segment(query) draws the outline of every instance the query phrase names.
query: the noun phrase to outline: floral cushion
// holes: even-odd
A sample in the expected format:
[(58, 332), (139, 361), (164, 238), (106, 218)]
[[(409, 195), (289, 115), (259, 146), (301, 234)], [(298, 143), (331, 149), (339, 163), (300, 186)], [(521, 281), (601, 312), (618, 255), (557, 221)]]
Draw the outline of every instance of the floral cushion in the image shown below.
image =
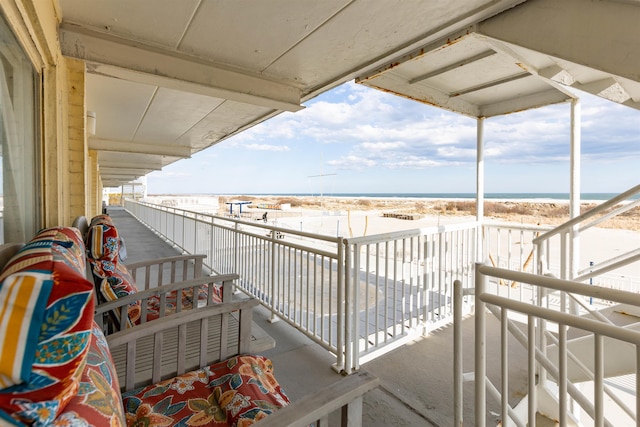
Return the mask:
[(91, 343), (86, 360), (86, 364), (81, 376), (79, 389), (77, 394), (70, 402), (52, 425), (58, 427), (77, 426), (114, 427), (125, 426), (126, 422), (122, 405), (119, 382), (107, 343), (100, 328), (94, 323), (91, 336)]
[(93, 297), (93, 285), (85, 279), (84, 247), (78, 230), (70, 227), (57, 227), (43, 230), (20, 250), (8, 263), (0, 276), (0, 300), (4, 303), (0, 309), (0, 346), (2, 350), (0, 361), (0, 376), (3, 382), (0, 391), (0, 419), (11, 419), (36, 426), (49, 425), (77, 392), (81, 373), (89, 345), (94, 306)]
[[(93, 275), (99, 302), (113, 301), (138, 291), (133, 280), (125, 266), (120, 261), (119, 254), (121, 242), (116, 228), (109, 215), (100, 215), (92, 218), (86, 240), (87, 254)], [(140, 302), (128, 305), (129, 327), (138, 320), (140, 315)], [(118, 328), (120, 316), (119, 310), (115, 310), (111, 317)]]
[(197, 425), (246, 427), (267, 416), (276, 410), (289, 404), (289, 400), (273, 375), (273, 367), (270, 360), (264, 357), (247, 355), (234, 357), (222, 362), (143, 388), (123, 393), (123, 402), (128, 425), (181, 426)]
[[(150, 297), (147, 301), (147, 310), (146, 321), (154, 320), (160, 317), (161, 311), (161, 299), (158, 295)], [(177, 291), (173, 291), (166, 296), (164, 316), (172, 314), (177, 311)], [(182, 300), (181, 309), (191, 309), (193, 302), (193, 288), (191, 288), (182, 290)], [(207, 304), (208, 286), (201, 286), (198, 291), (198, 305), (203, 306)], [(222, 303), (222, 286), (213, 285), (213, 290), (212, 301), (215, 303)]]

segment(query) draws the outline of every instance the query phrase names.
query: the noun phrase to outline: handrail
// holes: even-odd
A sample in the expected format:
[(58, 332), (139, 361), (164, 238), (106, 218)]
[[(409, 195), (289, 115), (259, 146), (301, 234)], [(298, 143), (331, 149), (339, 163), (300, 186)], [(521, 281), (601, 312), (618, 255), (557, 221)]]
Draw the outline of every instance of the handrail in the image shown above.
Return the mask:
[(187, 260), (189, 261), (194, 260), (204, 260), (207, 256), (203, 254), (191, 254), (189, 255), (180, 255), (149, 260), (145, 260), (130, 264), (126, 264), (127, 268), (130, 270), (141, 268), (149, 265), (153, 265), (169, 263), (182, 261)]
[(619, 207), (619, 208), (612, 211), (595, 220), (591, 223), (586, 226), (579, 228), (580, 233), (581, 232), (587, 229), (605, 221), (615, 216), (623, 213), (634, 208), (640, 204), (640, 199), (626, 204)]
[(479, 225), (478, 222), (473, 221), (471, 222), (458, 223), (412, 229), (385, 233), (374, 235), (346, 238), (345, 241), (349, 244), (356, 245), (356, 244), (360, 245), (374, 243), (378, 243), (412, 237), (418, 234), (438, 234), (453, 231), (465, 230)]
[[(564, 231), (572, 229), (573, 226), (580, 223), (585, 220), (597, 215), (611, 207), (616, 205), (620, 202), (625, 200), (636, 194), (640, 194), (640, 184), (639, 184), (603, 203), (585, 213), (578, 216), (562, 224), (534, 239), (534, 245)], [(584, 227), (583, 230), (589, 227)]]
[[(603, 336), (629, 343), (636, 347), (636, 353), (640, 351), (640, 332), (566, 313), (557, 311), (491, 294), (484, 291), (486, 277), (514, 280), (536, 286), (546, 287), (558, 291), (599, 298), (603, 292), (607, 292), (607, 298), (620, 303), (639, 304), (640, 296), (635, 293), (607, 289), (577, 282), (513, 271), (484, 265), (476, 264), (476, 329), (476, 339), (482, 345), (484, 333), (483, 320), (485, 306), (497, 317), (506, 322), (508, 330), (527, 348), (536, 343), (531, 337), (536, 335), (530, 330), (527, 336), (504, 315), (508, 310), (528, 315), (529, 330), (534, 324), (534, 319), (549, 320), (565, 328), (569, 326), (592, 332), (596, 338), (595, 372), (586, 372), (588, 378), (592, 379), (596, 385), (596, 400), (594, 405), (567, 379), (566, 357), (577, 359), (568, 350), (566, 332), (560, 334), (559, 339), (551, 338), (561, 352), (567, 352), (558, 367), (546, 356), (544, 347), (541, 349), (536, 346), (533, 357), (558, 383), (589, 415), (604, 425), (613, 425), (604, 417), (602, 403), (603, 393), (610, 394), (611, 390), (603, 383)], [(476, 360), (476, 379), (479, 371), (483, 376), (486, 372), (484, 355), (484, 350), (479, 350), (480, 361)], [(636, 414), (615, 396), (610, 396), (628, 416), (636, 420)], [(476, 384), (476, 391), (484, 400), (484, 395)], [(531, 398), (535, 401), (535, 392), (530, 385)], [(578, 360), (577, 366), (584, 371), (586, 367)], [(476, 408), (478, 416), (483, 416), (483, 410)], [(481, 420), (476, 419), (477, 425), (483, 425)], [(477, 405), (483, 405), (482, 401), (475, 400)], [(461, 371), (461, 365), (455, 368)], [(538, 327), (545, 327), (538, 322)], [(533, 369), (530, 363), (529, 370)], [(454, 376), (459, 377), (460, 373)]]
[(570, 281), (548, 276), (543, 276), (483, 265), (477, 265), (478, 272), (484, 275), (493, 277), (514, 280), (518, 282), (530, 283), (560, 291), (568, 292), (594, 298), (606, 299), (620, 303), (631, 304), (640, 306), (640, 294), (635, 294), (628, 292), (615, 289), (606, 288), (595, 285), (588, 285), (574, 281)]
[(599, 275), (633, 263), (640, 260), (640, 248), (633, 250), (590, 267), (589, 272), (584, 269), (578, 272), (578, 276), (573, 279), (576, 281), (583, 281), (595, 277)]
[(226, 283), (230, 286), (232, 281), (237, 280), (239, 276), (236, 274), (227, 274), (223, 275), (209, 276), (176, 282), (159, 287), (154, 287), (129, 294), (112, 301), (106, 302), (97, 306), (94, 311), (96, 316), (103, 313), (140, 301), (148, 299), (153, 296), (157, 296), (181, 290), (186, 290), (192, 288), (196, 288), (213, 283)]

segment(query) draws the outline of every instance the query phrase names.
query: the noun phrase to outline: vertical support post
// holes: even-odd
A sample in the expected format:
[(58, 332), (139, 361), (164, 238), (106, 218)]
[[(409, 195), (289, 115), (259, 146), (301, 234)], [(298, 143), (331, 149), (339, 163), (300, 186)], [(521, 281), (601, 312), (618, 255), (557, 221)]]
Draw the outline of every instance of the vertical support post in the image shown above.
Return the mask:
[(479, 117), (477, 120), (477, 149), (476, 172), (476, 219), (477, 223), (476, 234), (476, 261), (481, 262), (485, 254), (482, 253), (482, 234), (481, 234), (484, 215), (484, 189), (485, 185), (484, 162), (484, 117)]
[(454, 347), (453, 351), (454, 357), (454, 370), (453, 374), (454, 380), (454, 426), (459, 427), (463, 426), (463, 357), (462, 322), (462, 308), (463, 290), (461, 280), (455, 280), (453, 284), (454, 290), (453, 313), (454, 311)]
[(597, 334), (594, 337), (595, 344), (594, 355), (594, 402), (595, 410), (594, 425), (598, 427), (604, 426), (604, 380), (603, 382), (604, 374), (604, 336)]
[(528, 427), (536, 427), (537, 400), (536, 387), (536, 374), (535, 370), (536, 362), (535, 356), (536, 350), (536, 341), (535, 324), (536, 320), (534, 316), (530, 315), (527, 318), (527, 332), (528, 338), (527, 349), (528, 385)]
[(345, 273), (346, 281), (345, 285), (344, 308), (344, 319), (345, 341), (345, 362), (344, 369), (347, 374), (350, 374), (353, 366), (352, 351), (352, 343), (353, 339), (352, 335), (351, 318), (352, 300), (351, 293), (352, 295), (351, 286), (351, 260), (353, 252), (347, 241), (347, 250), (345, 254), (345, 267), (346, 271)]
[(338, 371), (342, 370), (346, 371), (344, 350), (345, 346), (344, 311), (344, 298), (346, 282), (348, 281), (347, 275), (349, 274), (345, 264), (348, 251), (345, 250), (345, 243), (344, 239), (340, 238), (338, 239), (337, 256), (337, 278), (338, 282), (337, 295), (337, 326), (336, 349), (337, 358), (336, 363), (336, 368)]
[[(636, 410), (636, 414), (640, 414), (640, 381), (636, 381), (636, 404), (635, 408)], [(636, 371), (637, 373), (640, 368), (640, 346), (636, 345)], [(636, 417), (636, 427), (640, 427), (640, 417)]]
[(480, 263), (476, 263), (475, 270), (476, 268), (475, 281), (476, 286), (475, 297), (475, 394), (475, 400), (474, 404), (475, 414), (475, 425), (479, 427), (485, 427), (486, 423), (486, 342), (485, 336), (486, 330), (486, 305), (481, 299), (485, 290), (487, 278), (479, 271)]
[[(567, 353), (568, 349), (567, 342), (567, 326), (564, 324), (558, 324), (558, 371), (559, 405), (559, 421), (560, 425), (567, 425), (567, 414), (569, 410), (569, 404), (568, 406), (569, 396), (567, 390), (568, 373), (567, 372)], [(562, 311), (565, 311), (565, 306), (563, 302)]]
[[(239, 229), (239, 224), (236, 220), (234, 227), (234, 254), (233, 269), (233, 273), (238, 272), (239, 260), (239, 245), (238, 241), (239, 237), (238, 227)], [(271, 233), (274, 234), (275, 232)]]
[[(581, 189), (580, 185), (581, 169), (580, 153), (581, 149), (581, 107), (579, 99), (573, 99), (571, 103), (571, 148), (570, 159), (571, 163), (570, 192), (570, 218), (572, 219), (580, 215), (581, 199)], [(576, 277), (579, 269), (580, 249), (579, 225), (577, 224), (572, 227), (571, 232), (569, 275), (569, 279)], [(578, 302), (572, 301), (569, 312), (576, 315), (579, 311)]]
[[(359, 327), (360, 305), (359, 301), (360, 285), (360, 262), (361, 244), (357, 244), (353, 246), (353, 278), (351, 290), (352, 299), (350, 311), (352, 310), (353, 314), (352, 320), (353, 322), (352, 331), (353, 352), (352, 355), (353, 360), (351, 364), (351, 372), (359, 371)], [(365, 319), (366, 317), (366, 310), (365, 312)]]
[(362, 414), (363, 398), (364, 397), (360, 396), (353, 399), (350, 403), (346, 405), (341, 408), (341, 426), (346, 427), (352, 427), (361, 426), (362, 418)]
[(276, 296), (276, 260), (275, 251), (276, 247), (275, 238), (275, 231), (273, 230), (271, 231), (270, 254), (271, 258), (270, 262), (271, 270), (270, 278), (271, 284), (271, 299), (270, 297), (271, 315), (270, 322), (273, 323), (277, 321), (276, 314), (276, 306), (278, 299)]
[(508, 370), (509, 366), (508, 351), (508, 325), (509, 321), (508, 316), (508, 310), (503, 306), (501, 309), (500, 323), (501, 329), (501, 377), (501, 419), (503, 420), (502, 425), (507, 426), (509, 417), (509, 404), (508, 397), (509, 399), (508, 387), (509, 383)]
[(214, 222), (214, 218), (215, 217), (211, 216), (209, 240), (210, 242), (210, 253), (209, 257), (210, 269), (211, 272), (218, 271), (215, 269), (219, 267), (216, 266), (217, 262), (217, 258), (214, 254), (214, 246), (215, 248), (214, 239), (215, 227)]

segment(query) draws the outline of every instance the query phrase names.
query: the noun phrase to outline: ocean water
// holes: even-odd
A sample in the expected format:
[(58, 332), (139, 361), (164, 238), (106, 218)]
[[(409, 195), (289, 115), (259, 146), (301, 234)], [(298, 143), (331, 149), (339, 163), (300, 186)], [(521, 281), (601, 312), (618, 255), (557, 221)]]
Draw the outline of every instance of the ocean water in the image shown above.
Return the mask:
[[(475, 193), (333, 193), (329, 194), (326, 193), (321, 196), (328, 197), (357, 197), (380, 198), (414, 198), (437, 199), (475, 199)], [(516, 200), (558, 200), (569, 201), (569, 193), (485, 193), (485, 199)], [(581, 193), (581, 200), (604, 201), (614, 197), (619, 193)], [(246, 196), (276, 196), (280, 197), (293, 196), (303, 197), (304, 196), (320, 196), (318, 193), (273, 193), (269, 194), (242, 194)], [(640, 195), (636, 195), (634, 199), (640, 198)]]

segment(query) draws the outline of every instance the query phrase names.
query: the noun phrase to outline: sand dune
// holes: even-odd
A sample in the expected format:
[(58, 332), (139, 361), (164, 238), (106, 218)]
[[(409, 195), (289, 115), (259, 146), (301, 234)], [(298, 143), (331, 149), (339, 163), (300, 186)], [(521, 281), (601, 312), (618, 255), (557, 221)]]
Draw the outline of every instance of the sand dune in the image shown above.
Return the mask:
[[(398, 198), (385, 198), (315, 197), (307, 196), (303, 197), (251, 196), (229, 196), (220, 198), (220, 204), (223, 210), (227, 200), (238, 199), (252, 201), (253, 205), (264, 204), (274, 205), (289, 204), (292, 212), (317, 211), (325, 212), (325, 215), (335, 214), (368, 215), (371, 219), (379, 217), (384, 213), (395, 213), (418, 214), (428, 220), (429, 225), (455, 222), (476, 217), (475, 201), (450, 199)], [(498, 220), (523, 224), (546, 225), (558, 225), (569, 219), (569, 202), (554, 200), (540, 201), (518, 200), (485, 200), (485, 217)], [(638, 207), (598, 225), (601, 228), (608, 228), (640, 231), (640, 208)], [(597, 202), (585, 202), (580, 205), (582, 214), (596, 206)]]

